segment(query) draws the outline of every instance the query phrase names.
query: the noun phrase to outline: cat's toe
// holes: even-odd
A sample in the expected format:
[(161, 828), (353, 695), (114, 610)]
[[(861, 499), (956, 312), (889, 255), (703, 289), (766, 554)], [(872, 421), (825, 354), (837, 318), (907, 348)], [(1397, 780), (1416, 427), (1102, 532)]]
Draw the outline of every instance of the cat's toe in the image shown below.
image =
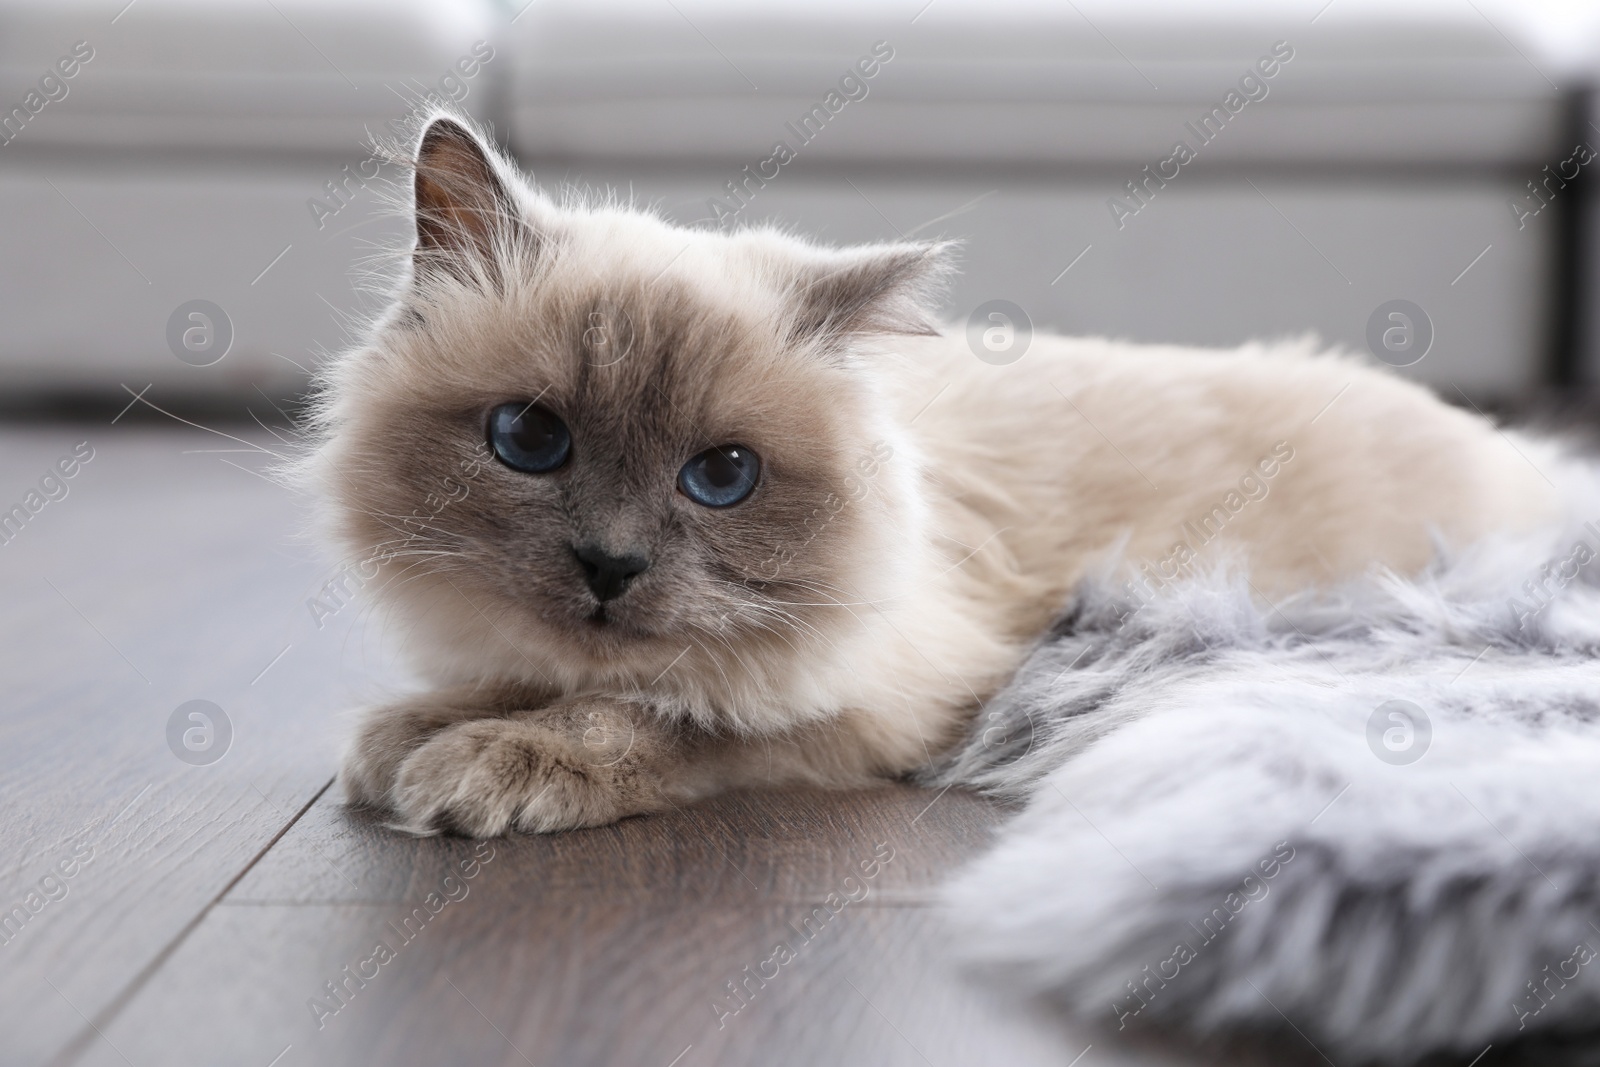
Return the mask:
[(339, 776), (347, 802), (354, 806), (375, 809), (392, 808), (392, 794), (404, 761), (441, 730), (466, 718), (477, 717), (471, 709), (450, 705), (423, 704), (379, 707), (366, 711), (344, 755)]
[(339, 773), (339, 779), (347, 803), (355, 807), (371, 809), (380, 809), (388, 806), (388, 792), (393, 783), (398, 764), (391, 761), (389, 766), (358, 745), (353, 745), (345, 754)]
[(612, 822), (619, 814), (606, 786), (592, 774), (592, 769), (559, 735), (523, 720), (499, 718), (463, 722), (442, 731), (413, 752), (402, 764), (389, 801), (405, 828), (416, 833), (448, 833), (476, 837), (499, 836), (511, 830), (546, 832)]

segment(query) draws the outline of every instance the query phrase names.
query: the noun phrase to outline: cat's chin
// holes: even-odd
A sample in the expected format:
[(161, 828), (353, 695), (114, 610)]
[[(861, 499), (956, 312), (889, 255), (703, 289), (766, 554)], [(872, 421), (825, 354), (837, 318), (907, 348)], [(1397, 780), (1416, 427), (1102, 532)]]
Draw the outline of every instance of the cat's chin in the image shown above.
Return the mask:
[(602, 604), (588, 610), (586, 614), (576, 613), (567, 620), (559, 622), (546, 617), (543, 621), (543, 627), (554, 634), (559, 642), (596, 666), (611, 669), (625, 663), (633, 663), (670, 643), (670, 637), (675, 632), (681, 633), (683, 627), (670, 623), (664, 625), (637, 618), (627, 612)]
[(634, 642), (650, 640), (670, 632), (678, 626), (676, 615), (663, 620), (658, 612), (633, 610), (627, 605), (612, 601), (574, 607), (567, 615), (568, 620), (563, 628), (580, 639), (610, 643)]
[(637, 657), (642, 647), (648, 647), (660, 640), (661, 634), (653, 628), (644, 627), (601, 608), (564, 629), (563, 637), (569, 642), (580, 645), (594, 657), (608, 661), (624, 658)]
[[(579, 672), (603, 679), (631, 678), (641, 683), (658, 678), (693, 650), (749, 641), (753, 635), (745, 631), (718, 626), (708, 628), (696, 620), (675, 615), (670, 620), (642, 619), (624, 610), (611, 607), (593, 610), (589, 615), (563, 623), (547, 618), (540, 621), (543, 629), (555, 639), (545, 644), (567, 667), (578, 666)], [(781, 644), (790, 650), (800, 635), (793, 635)]]
[(651, 623), (604, 604), (599, 604), (575, 622), (571, 628), (581, 634), (593, 638), (612, 641), (652, 639), (673, 628)]

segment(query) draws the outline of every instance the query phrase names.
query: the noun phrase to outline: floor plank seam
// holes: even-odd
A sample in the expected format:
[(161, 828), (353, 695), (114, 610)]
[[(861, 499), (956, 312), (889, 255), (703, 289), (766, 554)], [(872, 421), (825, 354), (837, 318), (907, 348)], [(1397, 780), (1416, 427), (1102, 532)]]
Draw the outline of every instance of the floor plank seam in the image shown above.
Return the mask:
[(102, 1008), (49, 1062), (47, 1067), (68, 1067), (86, 1053), (94, 1038), (110, 1024), (192, 933), (221, 902), (334, 784), (336, 776), (332, 777), (304, 804), (204, 907), (154, 956), (150, 962), (130, 979), (127, 985)]

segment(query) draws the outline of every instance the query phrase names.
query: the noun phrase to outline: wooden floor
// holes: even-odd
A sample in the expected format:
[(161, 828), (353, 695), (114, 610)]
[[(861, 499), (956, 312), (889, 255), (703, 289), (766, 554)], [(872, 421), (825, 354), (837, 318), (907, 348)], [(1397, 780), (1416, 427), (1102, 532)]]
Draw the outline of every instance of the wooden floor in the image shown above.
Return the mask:
[[(0, 945), (0, 1064), (289, 1067), (306, 1064), (709, 1065), (1182, 1064), (1247, 1062), (1067, 1026), (1036, 1006), (1005, 1002), (951, 963), (931, 891), (955, 866), (982, 846), (1006, 813), (975, 797), (896, 786), (854, 794), (737, 794), (681, 812), (590, 831), (492, 843), (403, 837), (342, 806), (333, 777), (347, 709), (407, 683), (360, 598), (319, 627), (305, 602), (332, 574), (301, 535), (303, 503), (255, 473), (263, 458), (220, 436), (182, 428), (49, 424), (0, 431), (0, 511), (10, 507), (80, 440), (95, 456), (0, 554), (0, 590), (5, 606), (0, 688), (0, 911), (21, 905), (28, 920)], [(220, 706), (234, 734), (222, 758), (201, 766), (182, 762), (168, 744), (168, 722), (179, 705), (198, 698)], [(1323, 1063), (1304, 1046), (1258, 1062)], [(832, 893), (860, 897), (834, 914), (817, 906)], [(893, 851), (868, 880), (860, 864)], [(793, 947), (781, 966), (770, 962), (780, 941)]]

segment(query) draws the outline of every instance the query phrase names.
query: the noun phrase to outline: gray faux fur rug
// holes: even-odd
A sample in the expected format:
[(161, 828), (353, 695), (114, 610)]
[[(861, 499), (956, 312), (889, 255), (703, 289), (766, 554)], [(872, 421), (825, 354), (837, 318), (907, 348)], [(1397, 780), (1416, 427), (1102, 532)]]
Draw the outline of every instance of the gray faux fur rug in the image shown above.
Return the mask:
[(1559, 528), (1446, 556), (1421, 578), (1371, 577), (1332, 594), (1259, 607), (1243, 577), (1221, 569), (1141, 605), (1102, 581), (1089, 582), (1010, 686), (986, 706), (966, 747), (929, 779), (1027, 800), (996, 846), (947, 888), (946, 900), (969, 956), (1023, 993), (1045, 995), (1077, 1017), (1118, 1029), (1152, 1025), (1205, 1034), (1296, 1028), (1337, 1063), (1409, 1062), (1435, 1051), (1473, 1057), (1488, 1046), (1600, 1033), (1600, 480), (1576, 469), (1564, 475), (1574, 518)]

